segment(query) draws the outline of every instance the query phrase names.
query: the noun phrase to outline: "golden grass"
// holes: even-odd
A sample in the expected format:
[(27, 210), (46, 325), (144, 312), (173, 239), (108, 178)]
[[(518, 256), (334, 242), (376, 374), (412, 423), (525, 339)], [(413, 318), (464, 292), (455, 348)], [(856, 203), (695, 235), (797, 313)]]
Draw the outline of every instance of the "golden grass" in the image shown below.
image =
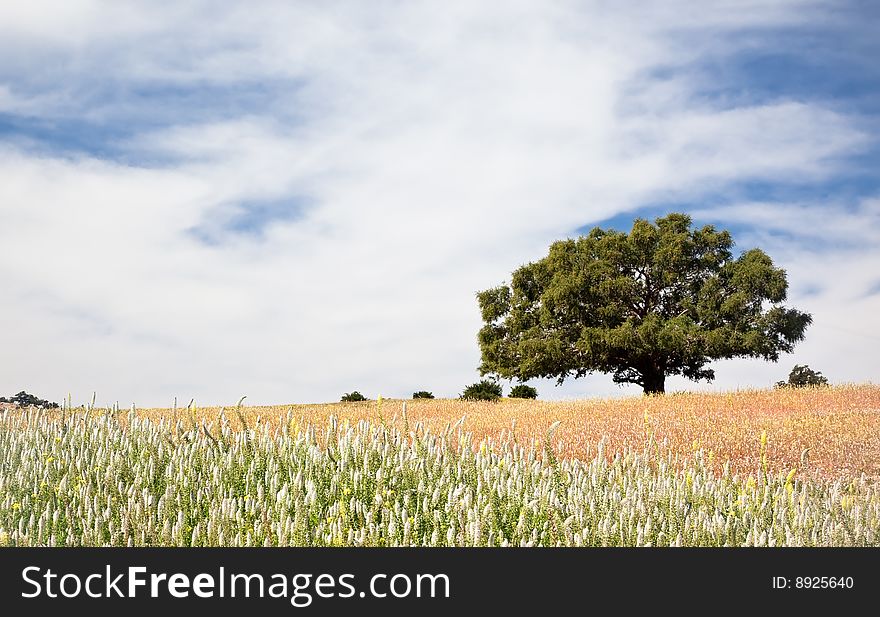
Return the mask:
[[(543, 439), (548, 428), (554, 421), (562, 421), (551, 442), (560, 457), (588, 459), (595, 455), (599, 441), (604, 438), (609, 456), (628, 447), (641, 449), (649, 432), (683, 457), (690, 457), (699, 448), (719, 473), (726, 461), (736, 473), (756, 473), (761, 467), (761, 434), (767, 432), (766, 463), (769, 473), (786, 473), (797, 467), (799, 477), (850, 478), (863, 474), (880, 479), (880, 385), (852, 385), (821, 388), (740, 391), (727, 393), (690, 393), (661, 396), (567, 401), (535, 401), (504, 399), (497, 403), (468, 402), (452, 399), (406, 400), (409, 425), (421, 422), (433, 431), (441, 431), (467, 414), (462, 428), (477, 440), (503, 441), (515, 424), (514, 435), (521, 444)], [(243, 415), (249, 424), (259, 417), (277, 427), (291, 412), (297, 423), (323, 426), (332, 414), (343, 422), (367, 419), (403, 425), (402, 401), (387, 399), (381, 402), (312, 404), (242, 407)], [(196, 408), (195, 421), (216, 421), (220, 407)], [(138, 410), (138, 415), (156, 420), (173, 416), (170, 409)], [(190, 411), (178, 408), (177, 419), (190, 423)], [(233, 405), (225, 409), (233, 425), (239, 424)]]

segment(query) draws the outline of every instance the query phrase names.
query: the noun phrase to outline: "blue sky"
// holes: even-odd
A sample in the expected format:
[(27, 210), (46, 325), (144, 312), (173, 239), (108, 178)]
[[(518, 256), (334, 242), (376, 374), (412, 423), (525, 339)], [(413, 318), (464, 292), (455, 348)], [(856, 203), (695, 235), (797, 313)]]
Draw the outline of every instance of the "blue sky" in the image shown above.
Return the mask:
[[(837, 382), (878, 380), (873, 350), (880, 333), (880, 68), (880, 8), (869, 2), (778, 1), (633, 3), (553, 2), (484, 3), (454, 2), (324, 3), (69, 2), (6, 3), (0, 10), (0, 278), (4, 291), (0, 348), (18, 350), (0, 360), (0, 394), (25, 389), (44, 397), (73, 399), (165, 404), (174, 397), (221, 403), (246, 395), (254, 403), (334, 400), (355, 388), (370, 396), (406, 396), (421, 388), (452, 397), (477, 378), (479, 318), (474, 293), (509, 279), (513, 268), (543, 255), (551, 241), (601, 225), (627, 230), (635, 216), (654, 217), (676, 209), (733, 232), (739, 248), (761, 246), (789, 273), (789, 303), (815, 315), (806, 341), (777, 364), (746, 360), (718, 362), (713, 385), (673, 380), (672, 389), (766, 387), (806, 362)], [(596, 374), (557, 388), (550, 382), (535, 382), (544, 398), (637, 394)]]

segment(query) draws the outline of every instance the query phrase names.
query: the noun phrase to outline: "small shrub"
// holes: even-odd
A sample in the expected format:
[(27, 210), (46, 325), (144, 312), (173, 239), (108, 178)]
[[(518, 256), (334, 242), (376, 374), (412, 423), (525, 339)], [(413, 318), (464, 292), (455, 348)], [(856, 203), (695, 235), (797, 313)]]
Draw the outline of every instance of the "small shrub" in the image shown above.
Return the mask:
[(341, 398), (341, 402), (357, 402), (369, 400), (358, 391), (354, 391), (349, 393), (345, 393)]
[(21, 407), (37, 407), (47, 409), (52, 409), (60, 407), (57, 403), (46, 401), (48, 400), (41, 399), (24, 391), (22, 391), (10, 398), (0, 397), (0, 403), (8, 403), (15, 404)]
[(806, 365), (795, 365), (789, 374), (788, 381), (781, 381), (776, 384), (776, 388), (795, 387), (822, 386), (828, 385), (828, 379), (819, 372), (811, 369)]
[(415, 399), (434, 399), (435, 397), (431, 392), (422, 390), (424, 391), (420, 391), (414, 392), (412, 398)]
[(466, 387), (460, 398), (464, 400), (487, 401), (495, 401), (501, 398), (503, 392), (500, 384), (491, 380), (483, 380)]
[(518, 384), (512, 388), (508, 396), (511, 398), (532, 399), (536, 399), (538, 395), (536, 388), (523, 384)]

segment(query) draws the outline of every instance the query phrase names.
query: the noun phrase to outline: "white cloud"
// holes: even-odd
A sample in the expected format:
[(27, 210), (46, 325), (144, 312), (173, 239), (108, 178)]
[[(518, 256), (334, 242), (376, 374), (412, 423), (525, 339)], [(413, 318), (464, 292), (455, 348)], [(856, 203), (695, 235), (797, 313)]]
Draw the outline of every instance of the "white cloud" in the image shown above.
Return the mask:
[[(719, 109), (693, 99), (694, 75), (651, 77), (651, 69), (689, 62), (699, 53), (724, 53), (737, 29), (800, 24), (822, 8), (814, 3), (722, 3), (704, 12), (600, 4), (521, 2), (492, 6), (470, 3), (355, 3), (332, 10), (322, 3), (240, 3), (218, 11), (213, 4), (126, 3), (55, 4), (59, 12), (0, 9), (0, 38), (17, 41), (19, 70), (0, 64), (10, 78), (0, 86), (0, 109), (55, 119), (74, 117), (119, 124), (156, 115), (182, 119), (163, 126), (130, 126), (126, 164), (69, 153), (50, 155), (11, 145), (0, 151), (0, 275), (4, 296), (0, 347), (18, 350), (1, 361), (0, 387), (59, 398), (71, 388), (83, 399), (95, 388), (100, 400), (162, 404), (175, 395), (223, 403), (248, 393), (250, 401), (331, 400), (354, 388), (370, 395), (404, 395), (421, 388), (452, 396), (476, 377), (478, 313), (473, 293), (503, 280), (521, 263), (541, 256), (551, 240), (660, 196), (696, 195), (738, 180), (833, 176), (837, 159), (864, 147), (867, 137), (853, 119), (805, 101)], [(287, 200), (305, 205), (301, 218), (269, 225), (262, 239), (230, 232), (220, 246), (203, 245), (190, 232), (227, 204)], [(267, 89), (253, 109), (224, 108), (223, 101), (198, 97), (164, 110), (162, 97), (139, 100), (129, 90), (170, 85), (194, 91), (219, 83), (230, 90)], [(617, 392), (608, 376), (554, 390), (556, 395)], [(857, 340), (833, 358), (848, 375), (873, 376), (857, 369)], [(754, 363), (719, 372), (718, 385), (736, 385), (744, 374), (755, 384)], [(796, 283), (798, 265), (820, 261), (792, 251), (785, 263)], [(820, 308), (810, 340), (824, 341), (810, 354), (836, 348), (820, 332)], [(830, 260), (820, 270), (824, 284), (840, 280)], [(96, 101), (93, 88), (119, 96)], [(41, 74), (36, 67), (48, 57), (56, 61)]]
[[(880, 279), (880, 201), (874, 197), (852, 205), (833, 202), (789, 204), (755, 203), (735, 204), (713, 211), (698, 211), (693, 214), (704, 219), (750, 226), (750, 231), (739, 235), (738, 242), (742, 248), (763, 247), (787, 271), (789, 283), (789, 303), (812, 314), (813, 320), (805, 340), (796, 349), (792, 357), (774, 366), (765, 366), (764, 371), (773, 381), (785, 378), (789, 369), (796, 363), (810, 365), (836, 382), (877, 381), (878, 375), (871, 351), (880, 341), (880, 325), (875, 317), (880, 313), (880, 294), (870, 293)], [(752, 371), (760, 375), (761, 368), (756, 366)]]

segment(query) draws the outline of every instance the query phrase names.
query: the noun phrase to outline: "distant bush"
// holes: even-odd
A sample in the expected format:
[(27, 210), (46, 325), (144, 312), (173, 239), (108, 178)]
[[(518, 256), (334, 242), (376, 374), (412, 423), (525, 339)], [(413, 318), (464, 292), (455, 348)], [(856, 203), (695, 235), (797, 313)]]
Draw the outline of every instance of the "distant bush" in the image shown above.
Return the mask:
[(508, 396), (511, 398), (532, 399), (536, 399), (538, 395), (536, 388), (523, 384), (518, 384), (512, 388)]
[(414, 392), (412, 398), (415, 399), (434, 399), (435, 397), (431, 392), (422, 390), (424, 391), (420, 391)]
[(48, 400), (41, 399), (24, 391), (22, 391), (10, 398), (0, 397), (0, 403), (8, 403), (15, 404), (22, 407), (36, 407), (48, 409), (52, 409), (60, 407), (57, 403), (46, 401)]
[(460, 398), (466, 400), (496, 401), (503, 395), (502, 386), (497, 382), (490, 380), (483, 380), (466, 387)]
[(344, 394), (341, 398), (341, 402), (356, 402), (369, 400), (363, 395), (357, 391), (352, 391), (354, 392)]
[(795, 387), (820, 386), (828, 385), (828, 379), (819, 372), (811, 369), (806, 365), (795, 365), (789, 374), (788, 381), (781, 381), (776, 384), (776, 388)]

